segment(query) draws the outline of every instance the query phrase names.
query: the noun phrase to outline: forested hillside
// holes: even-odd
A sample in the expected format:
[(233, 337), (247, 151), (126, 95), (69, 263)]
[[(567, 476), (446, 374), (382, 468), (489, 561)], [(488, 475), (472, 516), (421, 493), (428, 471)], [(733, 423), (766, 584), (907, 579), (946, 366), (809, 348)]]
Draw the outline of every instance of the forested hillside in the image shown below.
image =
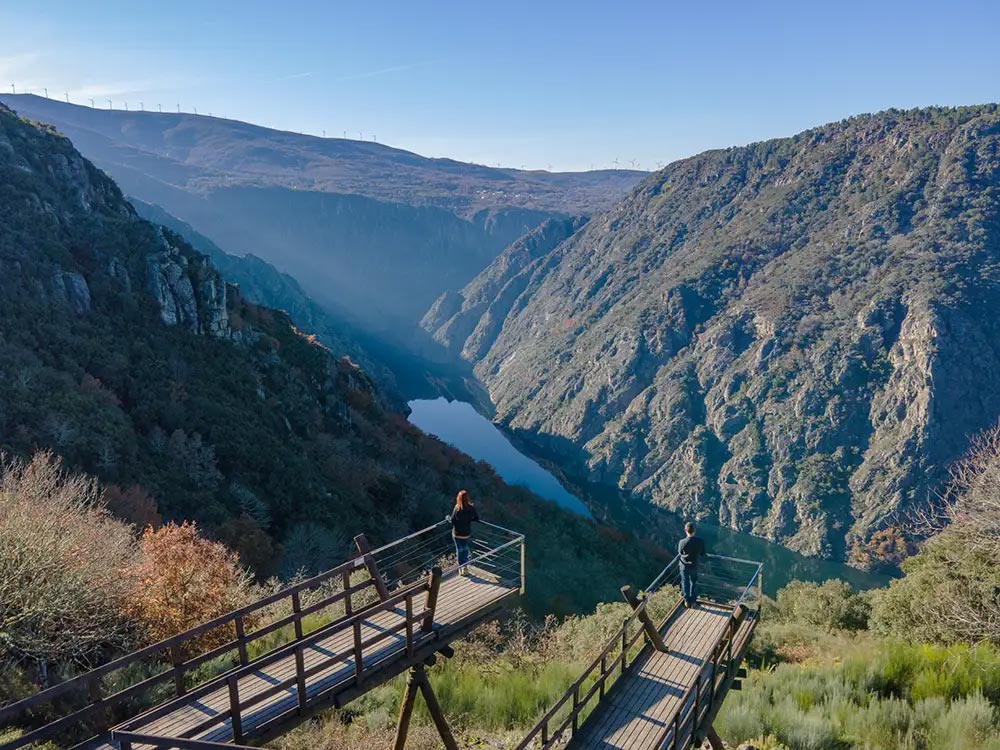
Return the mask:
[[(1000, 115), (995, 105), (951, 109), (935, 108), (860, 116), (782, 139), (711, 152), (670, 164), (554, 249), (531, 258), (493, 298), (478, 303), (481, 319), (463, 321), (461, 331), (489, 332), (452, 342), (453, 322), (427, 315), (437, 337), (472, 361), (495, 404), (498, 419), (573, 474), (630, 491), (634, 501), (655, 503), (766, 537), (802, 552), (870, 566), (898, 562), (906, 546), (901, 538), (909, 512), (928, 508), (942, 485), (945, 467), (966, 449), (969, 437), (995, 421), (1000, 411)], [(466, 294), (507, 272), (491, 267), (467, 288)]]
[(285, 314), (250, 303), (225, 283), (211, 263), (178, 236), (138, 218), (117, 187), (50, 128), (22, 120), (4, 107), (0, 116), (0, 450), (25, 457), (44, 447), (55, 451), (70, 467), (99, 477), (113, 512), (139, 526), (167, 521), (197, 520), (204, 532), (230, 544), (259, 576), (321, 570), (341, 560), (360, 531), (378, 543), (441, 520), (459, 487), (467, 487), (488, 516), (539, 535), (529, 561), (538, 568), (534, 602), (539, 608), (576, 609), (614, 592), (615, 577), (596, 587), (578, 571), (581, 558), (608, 568), (650, 568), (650, 553), (629, 554), (611, 543), (597, 526), (573, 517), (525, 491), (508, 487), (488, 468), (410, 426), (400, 414), (384, 409), (378, 392), (365, 372), (292, 326)]

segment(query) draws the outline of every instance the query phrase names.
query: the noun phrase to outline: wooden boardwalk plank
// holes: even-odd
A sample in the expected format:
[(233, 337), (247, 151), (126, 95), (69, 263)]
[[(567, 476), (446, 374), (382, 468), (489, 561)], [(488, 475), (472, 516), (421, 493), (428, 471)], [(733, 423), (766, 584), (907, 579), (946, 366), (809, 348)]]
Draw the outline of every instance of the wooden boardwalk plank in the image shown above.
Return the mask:
[(723, 635), (732, 610), (726, 606), (703, 604), (693, 609), (681, 609), (665, 630), (664, 637), (669, 652), (663, 653), (648, 648), (602, 703), (595, 708), (568, 744), (567, 750), (648, 750), (669, 726), (676, 713), (683, 708), (682, 698), (699, 677), (703, 660), (710, 655)]

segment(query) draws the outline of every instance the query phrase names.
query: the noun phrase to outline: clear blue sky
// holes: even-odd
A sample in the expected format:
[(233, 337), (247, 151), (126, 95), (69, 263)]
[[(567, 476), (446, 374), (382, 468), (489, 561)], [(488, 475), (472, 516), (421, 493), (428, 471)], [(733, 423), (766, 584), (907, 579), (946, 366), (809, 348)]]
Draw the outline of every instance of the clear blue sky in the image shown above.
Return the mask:
[(393, 0), (349, 2), (173, 0), (75, 1), (7, 0), (0, 7), (0, 85), (62, 97), (66, 90), (74, 102), (136, 106), (193, 109), (295, 131), (367, 137), (429, 155), (528, 168), (584, 169), (637, 160), (644, 169), (704, 150), (789, 134), (855, 113), (934, 104), (956, 105), (1000, 100), (1000, 57), (997, 53), (1000, 2), (919, 0), (813, 2), (809, 0), (684, 2), (615, 0), (562, 2)]

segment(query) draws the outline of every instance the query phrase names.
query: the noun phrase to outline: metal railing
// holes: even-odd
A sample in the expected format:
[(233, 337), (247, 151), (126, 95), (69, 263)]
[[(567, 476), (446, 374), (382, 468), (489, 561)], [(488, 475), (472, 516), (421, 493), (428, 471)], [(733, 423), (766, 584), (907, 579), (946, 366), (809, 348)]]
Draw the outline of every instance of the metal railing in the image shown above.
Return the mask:
[[(450, 527), (441, 522), (372, 550), (363, 535), (355, 539), (360, 553), (339, 566), (176, 635), (126, 655), (0, 709), (0, 729), (18, 724), (31, 726), (16, 739), (0, 744), (0, 750), (13, 750), (53, 738), (65, 745), (92, 740), (126, 718), (171, 699), (164, 691), (174, 694), (171, 704), (200, 695), (217, 685), (219, 673), (232, 668), (258, 667), (310, 642), (314, 635), (357, 625), (363, 618), (384, 610), (390, 602), (406, 604), (408, 613), (414, 612), (413, 596), (428, 592), (431, 571), (438, 565), (441, 581), (458, 574), (450, 538)], [(489, 574), (496, 582), (523, 590), (523, 535), (486, 522), (477, 531), (470, 568)], [(225, 642), (202, 649), (206, 637)], [(138, 672), (139, 678), (126, 686), (116, 685)], [(250, 654), (269, 636), (262, 654)], [(319, 624), (319, 629), (306, 635), (308, 623)], [(409, 613), (401, 628), (411, 628)], [(237, 713), (248, 705), (237, 700)]]
[[(741, 624), (748, 616), (755, 624), (762, 596), (762, 563), (716, 555), (707, 555), (700, 561), (699, 578), (700, 598), (729, 607), (731, 612), (722, 636), (699, 666), (695, 681), (685, 693), (677, 713), (651, 748), (677, 750), (688, 747), (682, 739), (692, 740), (697, 729), (711, 710), (720, 687), (732, 677), (735, 668), (734, 657), (742, 658), (739, 648), (733, 649)], [(648, 609), (651, 594), (674, 587), (678, 588), (678, 598), (655, 630), (660, 634), (681, 608), (679, 556), (675, 556), (643, 591), (631, 613), (605, 643), (601, 651), (557, 702), (547, 711), (515, 748), (519, 750), (535, 747), (546, 750), (575, 736), (581, 724), (614, 685), (627, 675), (629, 667), (653, 648)]]

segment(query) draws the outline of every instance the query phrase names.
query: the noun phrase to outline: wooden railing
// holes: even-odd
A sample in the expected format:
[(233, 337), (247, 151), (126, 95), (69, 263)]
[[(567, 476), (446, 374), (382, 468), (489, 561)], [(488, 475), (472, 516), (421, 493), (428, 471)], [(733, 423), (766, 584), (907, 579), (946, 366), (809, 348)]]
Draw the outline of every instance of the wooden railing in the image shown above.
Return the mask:
[[(677, 582), (679, 558), (675, 557), (643, 592), (642, 598), (632, 598), (627, 586), (622, 591), (633, 606), (633, 612), (609, 638), (598, 655), (563, 695), (541, 718), (514, 750), (525, 750), (536, 747), (546, 750), (575, 736), (583, 719), (605, 696), (611, 687), (626, 675), (628, 668), (649, 649), (660, 646), (655, 642), (684, 602), (679, 597), (653, 633), (648, 608), (650, 594)], [(682, 750), (712, 710), (721, 687), (733, 678), (733, 671), (743, 654), (733, 652), (734, 641), (743, 619), (752, 618), (751, 626), (756, 624), (757, 610), (762, 592), (762, 565), (756, 562), (718, 556), (708, 556), (721, 563), (742, 566), (750, 573), (736, 576), (740, 583), (735, 587), (712, 584), (713, 593), (732, 608), (722, 636), (709, 655), (702, 660), (695, 681), (683, 697), (679, 710), (652, 748), (674, 750)], [(644, 644), (637, 649), (641, 638)]]
[[(599, 702), (614, 683), (623, 676), (643, 649), (635, 647), (642, 638), (644, 647), (649, 641), (642, 619), (649, 601), (645, 598), (633, 612), (609, 638), (598, 655), (563, 695), (542, 717), (517, 746), (515, 750), (524, 750), (533, 745), (537, 737), (542, 750), (547, 750), (562, 740), (568, 729), (574, 734), (578, 730), (581, 718), (586, 712), (592, 700)], [(568, 706), (565, 716), (559, 717)]]
[(742, 654), (734, 654), (734, 645), (739, 628), (747, 617), (756, 619), (758, 614), (739, 604), (729, 617), (723, 637), (716, 645), (711, 654), (702, 661), (694, 683), (687, 690), (681, 700), (680, 707), (653, 747), (665, 750), (687, 750), (713, 708), (721, 687), (732, 680), (734, 671), (742, 659)]
[[(364, 652), (381, 641), (404, 631), (405, 654), (410, 657), (422, 635), (431, 631), (431, 623), (442, 573), (436, 567), (425, 580), (396, 591), (385, 599), (325, 626), (240, 668), (224, 674), (173, 700), (158, 706), (120, 725), (112, 732), (115, 740), (135, 732), (139, 726), (146, 725), (176, 710), (190, 701), (195, 701), (223, 687), (228, 688), (229, 709), (207, 718), (198, 725), (186, 728), (185, 734), (195, 735), (231, 721), (234, 743), (244, 742), (243, 717), (247, 710), (290, 688), (296, 691), (296, 711), (304, 712), (309, 702), (306, 690), (309, 678), (348, 658), (353, 659), (354, 669), (350, 681), (356, 684), (371, 674), (365, 665)], [(295, 668), (294, 675), (282, 681), (273, 682), (268, 688), (244, 699), (239, 696), (239, 680), (289, 657), (294, 658)], [(306, 650), (314, 646), (333, 632), (353, 629), (353, 643), (346, 651), (331, 654), (306, 669), (304, 655)], [(398, 624), (380, 630), (373, 636), (362, 639), (362, 623), (384, 612), (396, 610), (401, 604), (404, 608), (404, 616)], [(419, 596), (420, 604), (417, 610), (415, 601)]]
[[(434, 564), (434, 559), (451, 551), (449, 528), (439, 523), (373, 550), (362, 535), (355, 539), (360, 554), (345, 563), (191, 629), (131, 653), (9, 705), (0, 707), (0, 727), (37, 724), (16, 739), (0, 744), (0, 750), (15, 750), (43, 740), (62, 739), (66, 732), (75, 733), (74, 743), (100, 734), (138, 710), (164, 699), (161, 693), (152, 701), (149, 696), (169, 685), (174, 698), (183, 698), (213, 679), (211, 675), (191, 685), (193, 671), (217, 659), (231, 658), (239, 668), (258, 663), (305, 639), (304, 618), (334, 607), (343, 615), (323, 627), (324, 632), (349, 622), (361, 622), (356, 615), (372, 601), (408, 601), (413, 598), (389, 592), (406, 590)], [(479, 548), (472, 561), (523, 588), (523, 535), (485, 523)], [(158, 672), (105, 696), (104, 683), (121, 677), (123, 669), (156, 668)], [(261, 656), (251, 659), (250, 645), (285, 628), (292, 632)], [(197, 654), (197, 640), (221, 632), (228, 634), (226, 642)], [(271, 609), (289, 612), (263, 622), (263, 615)], [(37, 727), (39, 715), (64, 714)], [(378, 560), (394, 563), (388, 571), (379, 567)], [(444, 571), (444, 579), (457, 573), (454, 565)], [(322, 588), (337, 585), (340, 590), (328, 595)], [(412, 590), (426, 591), (426, 579)], [(405, 562), (406, 576), (399, 568)]]

